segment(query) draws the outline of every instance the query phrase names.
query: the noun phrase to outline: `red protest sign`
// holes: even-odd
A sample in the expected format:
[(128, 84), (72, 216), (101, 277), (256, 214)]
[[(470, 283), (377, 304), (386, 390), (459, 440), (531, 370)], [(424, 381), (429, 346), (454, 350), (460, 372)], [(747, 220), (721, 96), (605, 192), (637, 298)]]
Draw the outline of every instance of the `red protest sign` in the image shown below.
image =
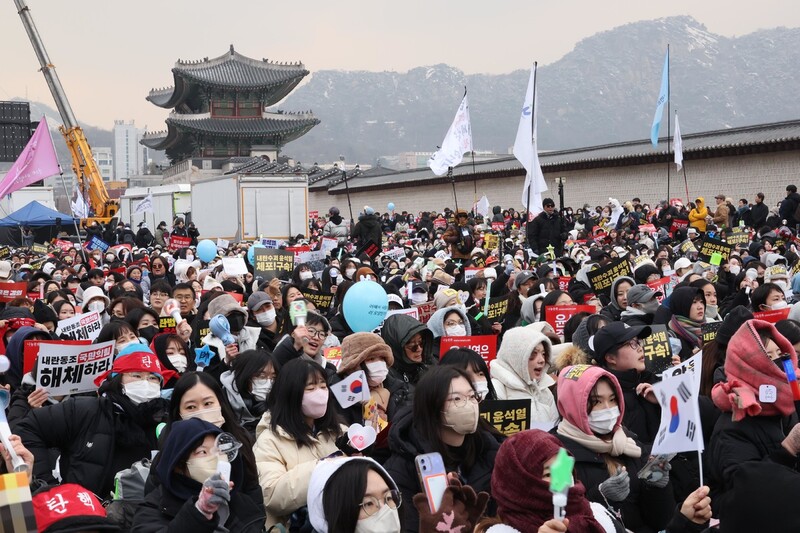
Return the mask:
[(556, 331), (559, 336), (563, 337), (564, 326), (569, 319), (576, 314), (583, 312), (587, 312), (593, 315), (596, 311), (596, 307), (591, 305), (563, 305), (559, 306), (546, 306), (545, 311), (547, 321)]
[(56, 240), (55, 245), (60, 248), (63, 252), (66, 252), (74, 248), (73, 243), (69, 241), (58, 239), (60, 240)]
[(342, 351), (341, 347), (331, 347), (324, 349), (323, 353), (326, 361), (334, 365), (338, 369), (341, 362), (342, 356)]
[(308, 211), (309, 218), (315, 220), (319, 218), (319, 212), (318, 210)]
[(418, 312), (418, 320), (423, 323), (427, 323), (427, 322), (435, 311), (437, 310), (434, 301), (430, 301), (425, 303), (413, 306)]
[(783, 309), (754, 312), (754, 318), (760, 320), (766, 321), (774, 324), (779, 321), (788, 318), (789, 313), (792, 308), (788, 307)]
[(27, 282), (16, 282), (14, 283), (0, 283), (0, 302), (8, 302), (14, 299), (22, 296), (27, 293)]
[(658, 280), (647, 283), (647, 286), (657, 292), (661, 292), (663, 295), (655, 297), (660, 305), (664, 298), (667, 294), (667, 289), (672, 279), (668, 276), (667, 277), (663, 277)]
[(191, 238), (174, 235), (169, 237), (169, 251), (174, 252), (179, 250), (183, 248), (189, 247), (191, 243)]
[(558, 278), (559, 290), (562, 291), (567, 292), (569, 284), (572, 278), (573, 277), (567, 276), (561, 276)]
[(505, 229), (505, 223), (503, 222), (492, 222), (491, 225), (492, 230), (497, 231), (504, 231)]
[[(24, 342), (23, 355), (23, 374), (31, 372), (42, 347), (41, 345), (88, 345), (92, 342), (88, 340), (61, 340), (55, 341), (33, 340), (28, 340)], [(46, 351), (46, 346), (44, 348)]]
[(674, 234), (676, 232), (688, 228), (688, 220), (682, 219), (674, 219), (670, 228), (670, 233)]
[(644, 233), (652, 233), (657, 231), (654, 224), (644, 224), (639, 226), (639, 232)]
[(497, 337), (494, 335), (479, 335), (475, 336), (463, 336), (459, 337), (445, 336), (440, 339), (440, 357), (452, 348), (468, 348), (480, 354), (484, 361), (488, 364), (495, 359), (497, 351)]
[(435, 219), (433, 222), (434, 228), (437, 229), (446, 228), (447, 226), (447, 221), (444, 219)]

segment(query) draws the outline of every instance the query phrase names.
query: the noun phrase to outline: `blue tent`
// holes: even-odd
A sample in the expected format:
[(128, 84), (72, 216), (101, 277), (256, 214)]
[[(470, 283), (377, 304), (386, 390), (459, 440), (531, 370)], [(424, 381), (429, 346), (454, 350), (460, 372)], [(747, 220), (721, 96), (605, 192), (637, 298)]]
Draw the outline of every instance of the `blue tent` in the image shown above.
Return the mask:
[(74, 220), (79, 223), (80, 219), (73, 219), (73, 217), (59, 212), (49, 208), (36, 201), (31, 202), (4, 218), (0, 220), (0, 227), (7, 227), (28, 226), (32, 228), (51, 226), (56, 225), (56, 219), (60, 218), (62, 226), (72, 225)]

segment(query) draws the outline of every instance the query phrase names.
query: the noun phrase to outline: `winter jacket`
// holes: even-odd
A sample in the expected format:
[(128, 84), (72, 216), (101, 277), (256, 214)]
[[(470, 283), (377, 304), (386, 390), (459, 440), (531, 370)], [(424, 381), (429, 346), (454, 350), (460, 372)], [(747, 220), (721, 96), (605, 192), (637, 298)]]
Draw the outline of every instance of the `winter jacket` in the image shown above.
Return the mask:
[(430, 237), (434, 232), (434, 227), (433, 222), (428, 212), (423, 212), (417, 224), (417, 229), (419, 233), (424, 229)]
[(745, 221), (747, 225), (757, 230), (763, 227), (766, 223), (769, 213), (769, 208), (762, 202), (755, 202), (751, 207), (745, 218)]
[(600, 310), (599, 314), (610, 319), (612, 321), (620, 321), (623, 309), (618, 306), (616, 296), (617, 286), (620, 282), (625, 281), (630, 283), (632, 287), (635, 283), (633, 278), (626, 276), (621, 276), (612, 281), (610, 292), (610, 300), (609, 304)]
[(640, 309), (634, 308), (629, 306), (620, 314), (620, 320), (629, 326), (633, 327), (636, 326), (651, 326), (655, 315), (646, 313)]
[(339, 312), (332, 317), (329, 322), (331, 327), (331, 333), (341, 342), (348, 336), (354, 333), (347, 323), (343, 313)]
[(474, 227), (470, 224), (462, 225), (454, 225), (450, 224), (442, 236), (443, 240), (450, 245), (450, 250), (451, 256), (455, 259), (470, 259), (471, 253), (475, 246), (476, 236)]
[(536, 216), (531, 223), (527, 224), (526, 230), (528, 242), (533, 252), (540, 255), (548, 252), (547, 246), (552, 245), (557, 258), (563, 254), (564, 231), (562, 218), (555, 212), (549, 216), (545, 211)]
[(640, 373), (634, 369), (622, 371), (606, 369), (616, 377), (623, 392), (625, 410), (623, 418), (623, 426), (636, 435), (636, 439), (646, 444), (652, 444), (659, 429), (661, 413), (658, 405), (650, 402), (636, 393), (636, 387), (642, 383), (655, 384), (658, 380), (657, 376), (648, 370)]
[[(290, 335), (285, 335), (277, 344), (273, 351), (273, 355), (280, 366), (282, 366), (293, 359), (300, 357), (304, 357), (311, 359), (302, 349), (298, 350), (294, 348), (294, 338)], [(325, 369), (326, 373), (329, 377), (333, 376), (336, 372), (336, 367), (330, 363), (326, 361), (321, 353), (312, 359)]]
[(709, 214), (708, 209), (705, 207), (704, 198), (698, 197), (695, 201), (696, 207), (690, 211), (688, 216), (689, 222), (689, 226), (696, 228), (699, 232), (704, 233), (706, 230), (706, 218)]
[(504, 216), (503, 216), (501, 207), (499, 206), (494, 206), (493, 209), (493, 215), (491, 221), (492, 223), (497, 222), (505, 222)]
[(729, 221), (730, 213), (727, 204), (723, 202), (722, 204), (718, 205), (712, 219), (714, 224), (720, 229), (724, 229), (728, 227), (730, 220)]
[[(496, 358), (491, 365), (491, 379), (498, 399), (529, 399), (531, 403), (531, 422), (550, 428), (557, 422), (559, 415), (554, 396), (550, 389), (556, 382), (546, 371), (552, 362), (552, 349), (550, 341), (546, 336), (530, 326), (514, 328), (506, 332)], [(531, 378), (528, 371), (528, 362), (531, 352), (540, 344), (544, 344), (546, 365), (545, 370), (538, 382)]]
[[(389, 441), (391, 455), (384, 466), (401, 491), (403, 502), (413, 501), (413, 496), (423, 491), (419, 483), (414, 460), (417, 455), (434, 451), (432, 446), (413, 424), (413, 410), (409, 407), (401, 412), (390, 428)], [(477, 492), (483, 491), (491, 493), (491, 478), (495, 458), (501, 442), (491, 433), (483, 429), (479, 423), (477, 431), (481, 438), (481, 448), (474, 465), (456, 464), (445, 464), (445, 471), (450, 472), (458, 472), (464, 485), (469, 485)], [(415, 505), (402, 505), (400, 509), (402, 528), (402, 532), (417, 532), (419, 527), (419, 518)], [(459, 449), (451, 448), (454, 454), (458, 455)]]
[[(391, 347), (394, 358), (394, 364), (389, 370), (389, 375), (394, 378), (415, 385), (429, 365), (434, 364), (433, 353), (433, 336), (430, 330), (422, 323), (410, 316), (402, 314), (389, 316), (385, 321), (381, 333), (383, 340)], [(410, 360), (405, 354), (404, 345), (418, 333), (421, 333), (423, 345), (422, 361), (418, 363)]]
[(349, 223), (344, 220), (341, 216), (337, 215), (330, 218), (323, 228), (323, 237), (337, 238), (339, 246), (347, 242), (349, 234)]
[(793, 192), (786, 196), (781, 202), (779, 210), (779, 215), (781, 219), (786, 220), (787, 224), (786, 225), (791, 228), (795, 228), (798, 223), (794, 216), (796, 210), (800, 202), (800, 194)]
[(190, 226), (187, 230), (187, 236), (191, 238), (190, 245), (193, 246), (197, 246), (198, 242), (198, 238), (200, 234), (199, 231), (196, 227)]
[(326, 433), (321, 433), (312, 438), (312, 446), (302, 446), (279, 425), (274, 432), (270, 424), (270, 413), (266, 412), (256, 428), (256, 443), (254, 447), (254, 453), (258, 470), (259, 483), (263, 492), (264, 504), (267, 514), (266, 525), (267, 529), (278, 523), (286, 524), (290, 514), (306, 505), (308, 486), (312, 472), (320, 460), (337, 451), (334, 437)]
[(167, 230), (162, 228), (158, 227), (155, 233), (155, 241), (156, 245), (159, 245), (166, 248), (166, 244), (165, 237), (168, 238), (169, 234)]
[(141, 248), (145, 248), (153, 245), (154, 239), (153, 235), (148, 228), (143, 227), (138, 230), (136, 235), (135, 242), (136, 246)]
[(356, 240), (358, 248), (363, 246), (368, 242), (373, 240), (379, 247), (382, 242), (381, 220), (375, 215), (360, 215), (359, 220), (354, 227), (352, 231), (352, 238)]
[(221, 374), (220, 378), (220, 382), (233, 411), (237, 418), (238, 422), (254, 436), (255, 434), (255, 428), (261, 417), (266, 410), (265, 402), (254, 401), (254, 399), (242, 397), (236, 386), (234, 372), (229, 370)]
[(471, 324), (468, 316), (462, 310), (459, 306), (452, 306), (437, 310), (430, 318), (427, 324), (428, 329), (432, 332), (434, 338), (433, 347), (433, 357), (435, 361), (441, 359), (440, 348), (440, 338), (446, 335), (444, 324), (444, 319), (447, 314), (454, 311), (460, 315), (465, 327), (466, 332), (465, 335), (469, 336), (473, 334)]

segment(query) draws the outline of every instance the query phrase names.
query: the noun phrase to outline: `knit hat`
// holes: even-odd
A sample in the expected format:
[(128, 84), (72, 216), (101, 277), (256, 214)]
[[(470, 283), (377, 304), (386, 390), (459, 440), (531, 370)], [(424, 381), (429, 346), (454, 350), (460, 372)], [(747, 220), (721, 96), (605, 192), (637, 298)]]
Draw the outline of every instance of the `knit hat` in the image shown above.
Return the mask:
[(513, 289), (518, 291), (520, 286), (530, 280), (535, 278), (535, 274), (530, 271), (522, 271), (516, 274), (513, 286)]
[(727, 345), (733, 336), (745, 322), (754, 318), (753, 313), (743, 305), (738, 305), (729, 311), (723, 320), (716, 334), (716, 340), (718, 344)]
[(100, 375), (94, 380), (95, 385), (99, 387), (108, 379), (122, 373), (143, 372), (154, 373), (160, 378), (162, 384), (168, 381), (173, 377), (177, 377), (177, 373), (163, 368), (157, 356), (152, 352), (148, 346), (138, 343), (134, 343), (127, 346), (122, 350), (114, 361), (111, 369)]
[[(764, 321), (754, 319), (748, 321), (733, 335), (727, 347), (725, 364), (724, 368), (728, 381), (716, 384), (712, 390), (712, 400), (719, 409), (725, 412), (732, 412), (733, 421), (740, 421), (746, 416), (787, 416), (795, 412), (792, 391), (783, 370), (774, 363), (767, 354), (766, 349), (759, 336), (759, 332), (766, 332), (778, 346), (782, 354), (788, 354), (796, 370), (798, 361), (794, 347), (772, 324)], [(775, 402), (760, 402), (759, 393), (761, 385), (772, 385), (777, 393)]]
[(345, 337), (341, 345), (342, 357), (338, 370), (339, 375), (346, 375), (358, 369), (363, 362), (370, 358), (378, 356), (382, 358), (390, 368), (394, 362), (394, 358), (391, 349), (378, 334), (367, 332), (358, 332)]
[[(623, 398), (623, 392), (616, 377), (605, 369), (596, 366), (586, 365), (575, 365), (564, 368), (559, 374), (557, 382), (557, 401), (558, 411), (562, 414), (563, 418), (588, 435), (594, 434), (589, 425), (587, 409), (589, 395), (599, 379), (605, 377), (610, 380), (618, 398)], [(620, 415), (613, 429), (614, 433), (620, 426), (624, 416), (625, 406), (623, 401), (618, 401)]]
[(437, 292), (433, 299), (435, 305), (437, 309), (442, 309), (453, 305), (457, 305), (460, 303), (458, 299), (458, 292), (453, 289), (444, 289)]
[[(553, 516), (552, 498), (549, 489), (549, 483), (542, 479), (545, 462), (554, 457), (562, 446), (558, 438), (543, 431), (534, 429), (517, 433), (506, 440), (500, 447), (495, 458), (491, 481), (492, 495), (497, 504), (498, 514), (502, 517), (504, 522), (520, 531), (534, 531)], [(575, 485), (569, 488), (566, 510), (566, 514), (570, 521), (570, 531), (589, 533), (600, 533), (602, 529), (593, 516), (586, 494), (586, 489), (580, 481), (576, 480)], [(523, 485), (526, 491), (519, 491)]]
[(119, 527), (108, 520), (105, 509), (102, 504), (92, 492), (77, 484), (71, 483), (66, 483), (36, 494), (32, 499), (34, 514), (38, 528), (41, 533), (77, 533), (85, 531), (119, 531)]
[(234, 297), (229, 294), (224, 294), (215, 298), (209, 302), (208, 309), (208, 314), (213, 317), (218, 314), (227, 315), (232, 312), (238, 312), (242, 314), (247, 318), (247, 311), (241, 307)]
[(354, 280), (357, 282), (362, 280), (362, 276), (373, 276), (376, 280), (378, 277), (373, 270), (373, 269), (367, 266), (363, 266), (357, 270)]

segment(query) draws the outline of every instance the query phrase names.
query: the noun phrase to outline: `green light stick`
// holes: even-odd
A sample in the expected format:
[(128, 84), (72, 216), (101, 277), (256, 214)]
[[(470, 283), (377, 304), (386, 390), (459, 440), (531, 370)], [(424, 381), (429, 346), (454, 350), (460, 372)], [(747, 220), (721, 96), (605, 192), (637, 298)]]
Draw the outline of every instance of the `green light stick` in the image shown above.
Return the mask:
[(565, 449), (561, 447), (556, 458), (550, 468), (550, 491), (552, 494), (554, 510), (554, 518), (563, 521), (566, 515), (567, 495), (573, 480), (572, 474), (575, 461), (573, 457), (569, 455)]

